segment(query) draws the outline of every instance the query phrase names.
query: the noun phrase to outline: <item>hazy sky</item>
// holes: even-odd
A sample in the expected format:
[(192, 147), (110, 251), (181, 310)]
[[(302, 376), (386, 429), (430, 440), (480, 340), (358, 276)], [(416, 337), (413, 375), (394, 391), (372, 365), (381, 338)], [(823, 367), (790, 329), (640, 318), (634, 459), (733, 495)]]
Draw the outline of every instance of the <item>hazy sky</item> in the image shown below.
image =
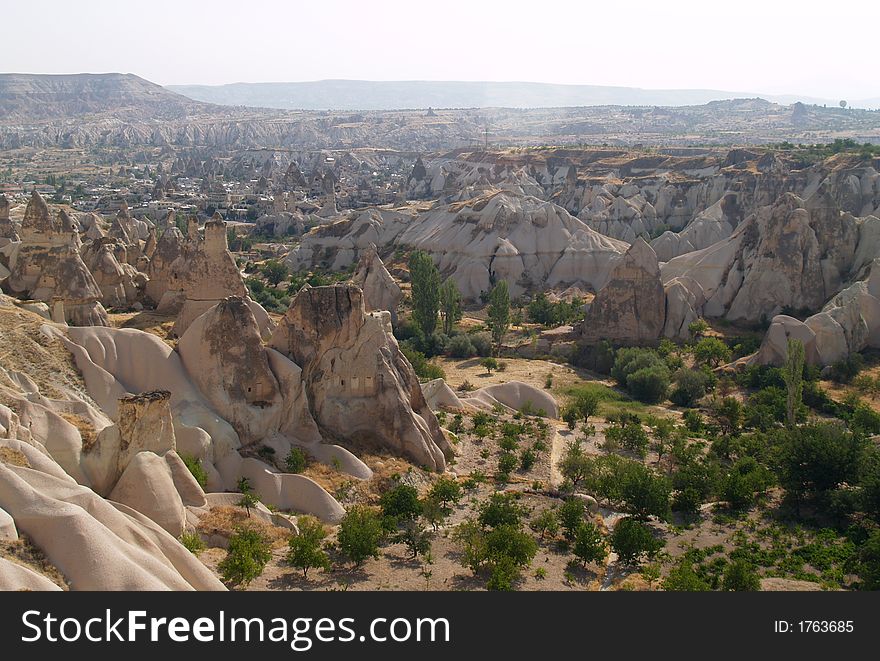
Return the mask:
[(0, 70), (7, 72), (58, 73), (118, 71), (134, 73), (161, 84), (298, 81), (340, 78), (379, 80), (491, 80), (613, 85), (653, 88), (701, 88), (853, 99), (880, 97), (880, 79), (877, 40), (869, 35), (880, 19), (880, 0), (817, 2), (782, 0), (619, 0), (612, 2), (553, 0), (309, 0), (124, 1), (120, 0), (13, 0), (0, 7)]

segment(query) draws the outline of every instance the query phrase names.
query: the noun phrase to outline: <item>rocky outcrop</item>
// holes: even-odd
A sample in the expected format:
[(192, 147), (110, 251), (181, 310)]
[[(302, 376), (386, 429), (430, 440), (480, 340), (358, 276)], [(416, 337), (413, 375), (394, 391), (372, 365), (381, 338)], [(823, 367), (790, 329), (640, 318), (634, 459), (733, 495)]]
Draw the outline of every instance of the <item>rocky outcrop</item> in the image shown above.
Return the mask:
[(656, 341), (663, 334), (666, 318), (666, 298), (661, 280), (657, 257), (652, 248), (642, 239), (637, 239), (611, 270), (606, 283), (589, 306), (584, 320), (578, 327), (579, 338), (586, 343), (594, 343), (604, 339), (621, 344), (641, 344)]
[(94, 278), (102, 294), (102, 303), (109, 307), (127, 307), (140, 300), (147, 282), (147, 276), (125, 261), (127, 249), (113, 238), (104, 237), (92, 241), (84, 247), (81, 253), (84, 262)]
[[(216, 215), (204, 225), (204, 239), (200, 239), (197, 231), (189, 239), (189, 246), (185, 253), (185, 259), (175, 261), (171, 280), (167, 289), (183, 291), (184, 301), (174, 325), (174, 333), (181, 337), (192, 322), (199, 316), (228, 296), (248, 297), (248, 292), (238, 268), (228, 248), (225, 220)], [(265, 311), (254, 302), (254, 311), (262, 310), (259, 321), (265, 331), (272, 323)]]
[[(669, 284), (677, 278), (686, 288), (690, 282), (699, 284), (706, 302), (697, 313), (710, 317), (724, 317), (732, 321), (756, 322), (779, 313), (785, 308), (796, 310), (817, 310), (836, 293), (851, 271), (860, 239), (859, 225), (851, 214), (839, 212), (831, 198), (820, 190), (806, 202), (791, 194), (782, 195), (772, 206), (764, 207), (741, 223), (731, 236), (708, 247), (670, 260), (661, 267), (663, 282)], [(701, 292), (692, 291), (697, 299)]]
[(352, 278), (352, 282), (360, 287), (363, 291), (365, 308), (367, 312), (385, 310), (390, 312), (393, 325), (397, 323), (397, 317), (398, 307), (403, 297), (402, 291), (388, 271), (374, 247), (362, 252), (357, 269)]
[(15, 226), (10, 219), (9, 213), (10, 205), (5, 195), (0, 194), (0, 247), (9, 241), (18, 241), (19, 237)]
[(269, 344), (301, 367), (311, 413), (325, 438), (340, 438), (354, 444), (392, 449), (433, 470), (443, 471), (452, 451), (425, 399), (413, 369), (401, 352), (391, 330), (390, 315), (384, 312), (369, 313), (365, 311), (362, 291), (355, 284), (324, 287), (305, 287), (297, 294)]
[(818, 313), (809, 317), (803, 322), (784, 315), (774, 317), (760, 349), (751, 360), (760, 364), (782, 364), (787, 354), (787, 339), (791, 337), (802, 341), (807, 349), (806, 358), (811, 364), (830, 365), (853, 353), (869, 348), (880, 348), (880, 257), (872, 263), (870, 275), (866, 280), (856, 282), (835, 295)]
[(95, 325), (109, 325), (108, 317), (101, 303), (102, 292), (78, 253), (80, 242), (77, 229), (71, 218), (63, 211), (53, 219), (43, 198), (35, 190), (26, 208), (22, 223), (20, 243), (10, 246), (8, 286), (15, 294), (48, 303), (51, 307), (53, 320), (78, 326)]
[[(182, 286), (175, 272), (176, 267), (182, 270), (186, 267), (186, 260), (177, 263), (185, 254), (185, 238), (176, 226), (166, 229), (156, 243), (156, 247), (152, 254), (147, 269), (148, 281), (145, 287), (146, 296), (161, 310), (168, 310), (175, 305), (170, 301), (176, 301), (186, 295), (181, 290), (172, 288)], [(166, 294), (171, 294), (166, 301)]]

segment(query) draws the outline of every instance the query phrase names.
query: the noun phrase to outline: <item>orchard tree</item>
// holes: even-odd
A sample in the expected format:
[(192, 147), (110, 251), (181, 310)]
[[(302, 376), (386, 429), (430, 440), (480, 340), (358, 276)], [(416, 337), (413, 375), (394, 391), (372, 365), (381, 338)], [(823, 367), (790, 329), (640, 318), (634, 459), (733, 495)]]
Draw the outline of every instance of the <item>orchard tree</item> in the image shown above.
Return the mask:
[(661, 541), (655, 538), (651, 530), (646, 524), (628, 516), (618, 521), (614, 527), (611, 537), (611, 546), (623, 564), (632, 565), (638, 564), (643, 557), (652, 558), (659, 552), (663, 545)]
[(218, 569), (225, 582), (234, 585), (246, 585), (261, 575), (266, 565), (271, 558), (271, 548), (269, 540), (257, 531), (249, 528), (238, 528), (230, 538), (226, 557), (218, 564)]
[(303, 578), (307, 579), (309, 568), (320, 568), (326, 571), (330, 568), (330, 561), (328, 555), (322, 548), (323, 542), (327, 534), (322, 524), (312, 516), (300, 516), (297, 521), (298, 533), (289, 538), (289, 549), (286, 560), (289, 564), (303, 571)]
[(355, 505), (349, 509), (341, 521), (337, 539), (340, 551), (358, 568), (370, 557), (379, 558), (379, 544), (383, 536), (383, 529), (380, 517), (376, 511), (368, 507), (360, 505)]
[(585, 568), (589, 562), (598, 563), (602, 562), (606, 558), (608, 551), (608, 546), (604, 536), (595, 524), (591, 522), (582, 522), (574, 534), (573, 547), (572, 552), (583, 564)]

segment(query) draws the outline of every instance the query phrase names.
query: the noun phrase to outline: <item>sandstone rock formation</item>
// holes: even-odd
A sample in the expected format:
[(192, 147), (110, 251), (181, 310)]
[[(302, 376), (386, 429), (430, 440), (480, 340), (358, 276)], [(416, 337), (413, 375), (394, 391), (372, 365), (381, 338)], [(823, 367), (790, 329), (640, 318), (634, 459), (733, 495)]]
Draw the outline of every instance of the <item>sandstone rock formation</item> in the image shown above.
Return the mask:
[(663, 334), (666, 318), (666, 300), (656, 255), (653, 250), (643, 239), (638, 238), (613, 267), (606, 283), (589, 306), (584, 320), (577, 329), (581, 340), (587, 343), (595, 343), (603, 339), (622, 344), (642, 344), (656, 341)]
[(390, 312), (392, 323), (396, 325), (398, 307), (403, 297), (401, 289), (387, 270), (376, 249), (373, 247), (362, 252), (357, 268), (351, 280), (363, 290), (365, 308), (367, 312), (386, 310)]
[(772, 206), (764, 207), (741, 223), (731, 236), (706, 248), (677, 257), (661, 266), (663, 282), (669, 284), (677, 278), (684, 287), (696, 282), (702, 291), (691, 290), (697, 300), (705, 296), (705, 305), (694, 313), (712, 317), (724, 317), (732, 321), (758, 322), (762, 317), (771, 317), (786, 308), (797, 310), (817, 310), (836, 293), (856, 265), (855, 256), (859, 251), (868, 254), (877, 248), (866, 247), (877, 240), (866, 229), (870, 224), (858, 223), (852, 215), (839, 212), (827, 193), (820, 190), (806, 202), (791, 194), (782, 195)]
[(269, 345), (301, 366), (311, 414), (326, 438), (343, 438), (355, 442), (391, 448), (433, 470), (443, 470), (452, 451), (423, 395), (419, 382), (411, 366), (402, 354), (392, 333), (389, 313), (366, 313), (362, 291), (352, 284), (325, 287), (304, 287), (293, 300), (282, 322), (273, 335)]
[(73, 325), (109, 325), (108, 317), (100, 301), (102, 294), (95, 280), (80, 257), (78, 232), (69, 216), (63, 212), (53, 219), (43, 198), (35, 190), (26, 208), (21, 229), (21, 242), (15, 246), (10, 256), (8, 285), (14, 293), (50, 303), (54, 320)]
[[(248, 292), (234, 259), (228, 249), (225, 221), (216, 214), (213, 218), (205, 224), (203, 241), (199, 239), (198, 231), (193, 231), (188, 238), (190, 246), (185, 252), (184, 259), (175, 260), (172, 269), (172, 276), (167, 289), (183, 291), (184, 301), (174, 325), (174, 333), (181, 337), (192, 322), (199, 316), (228, 296), (248, 297)], [(272, 323), (267, 314), (256, 302), (249, 301), (264, 334), (269, 331)]]
[(760, 348), (751, 361), (761, 364), (781, 365), (787, 355), (787, 341), (789, 337), (801, 340), (806, 347), (806, 358), (811, 364), (830, 365), (853, 353), (868, 348), (880, 348), (880, 257), (872, 263), (870, 274), (866, 280), (856, 282), (836, 295), (816, 314), (809, 317), (803, 322), (784, 315), (775, 316)]
[(147, 276), (126, 261), (127, 252), (124, 246), (111, 237), (103, 237), (91, 241), (81, 251), (82, 258), (101, 291), (103, 305), (111, 307), (126, 307), (139, 301), (147, 283)]

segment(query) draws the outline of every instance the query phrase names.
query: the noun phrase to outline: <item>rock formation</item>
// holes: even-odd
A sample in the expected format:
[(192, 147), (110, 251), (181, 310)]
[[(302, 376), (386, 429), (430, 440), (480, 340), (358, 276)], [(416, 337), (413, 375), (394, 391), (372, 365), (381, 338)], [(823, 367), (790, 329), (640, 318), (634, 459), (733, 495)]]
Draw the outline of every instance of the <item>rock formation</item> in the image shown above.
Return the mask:
[(15, 293), (48, 303), (52, 309), (52, 316), (55, 321), (77, 325), (109, 325), (108, 317), (101, 303), (102, 293), (90, 272), (81, 258), (78, 250), (80, 242), (77, 230), (69, 216), (62, 211), (54, 220), (50, 216), (48, 206), (38, 193), (34, 192), (26, 208), (21, 229), (21, 241), (12, 252), (10, 259), (8, 285)]
[[(181, 336), (196, 318), (228, 296), (248, 297), (248, 292), (234, 259), (228, 249), (225, 221), (217, 215), (205, 224), (203, 241), (198, 239), (198, 233), (194, 231), (195, 241), (191, 239), (184, 260), (176, 259), (168, 289), (183, 291), (184, 301), (174, 326), (174, 333)], [(271, 325), (271, 321), (265, 311), (256, 302), (251, 302), (255, 313), (260, 315), (259, 324), (265, 333)]]
[(5, 195), (0, 194), (0, 247), (9, 241), (18, 241), (19, 237), (15, 226), (10, 219), (9, 214), (10, 205)]
[(133, 304), (139, 300), (147, 283), (147, 277), (130, 264), (125, 261), (126, 248), (111, 237), (104, 237), (92, 241), (84, 247), (81, 253), (84, 262), (94, 278), (102, 294), (102, 302), (105, 306), (116, 307), (125, 307)]
[(613, 267), (604, 286), (598, 292), (588, 309), (584, 321), (578, 326), (578, 334), (583, 342), (595, 343), (603, 339), (622, 344), (642, 344), (657, 341), (663, 332), (666, 318), (666, 300), (656, 255), (653, 250), (643, 239), (638, 238)]
[(362, 292), (356, 285), (337, 285), (326, 287), (305, 287), (297, 294), (269, 344), (301, 367), (311, 413), (325, 438), (342, 438), (355, 443), (391, 448), (406, 455), (416, 462), (433, 470), (443, 470), (452, 451), (423, 396), (419, 382), (411, 366), (401, 352), (391, 330), (390, 315), (386, 312), (366, 313)]
[(363, 290), (365, 308), (367, 312), (386, 310), (390, 312), (392, 323), (396, 325), (398, 307), (403, 297), (401, 289), (387, 270), (375, 247), (362, 252), (357, 269), (351, 280)]
[(732, 321), (758, 322), (763, 317), (772, 317), (786, 308), (794, 310), (817, 310), (836, 293), (856, 265), (855, 256), (860, 253), (869, 254), (876, 249), (877, 237), (870, 233), (871, 224), (857, 222), (851, 214), (839, 212), (831, 198), (821, 189), (806, 202), (789, 193), (783, 195), (771, 206), (763, 207), (740, 224), (731, 236), (708, 247), (675, 258), (661, 266), (662, 280), (669, 286), (676, 278), (683, 287), (695, 282), (701, 291), (692, 291), (696, 299), (705, 298), (705, 304), (694, 314), (712, 317), (724, 317)]

